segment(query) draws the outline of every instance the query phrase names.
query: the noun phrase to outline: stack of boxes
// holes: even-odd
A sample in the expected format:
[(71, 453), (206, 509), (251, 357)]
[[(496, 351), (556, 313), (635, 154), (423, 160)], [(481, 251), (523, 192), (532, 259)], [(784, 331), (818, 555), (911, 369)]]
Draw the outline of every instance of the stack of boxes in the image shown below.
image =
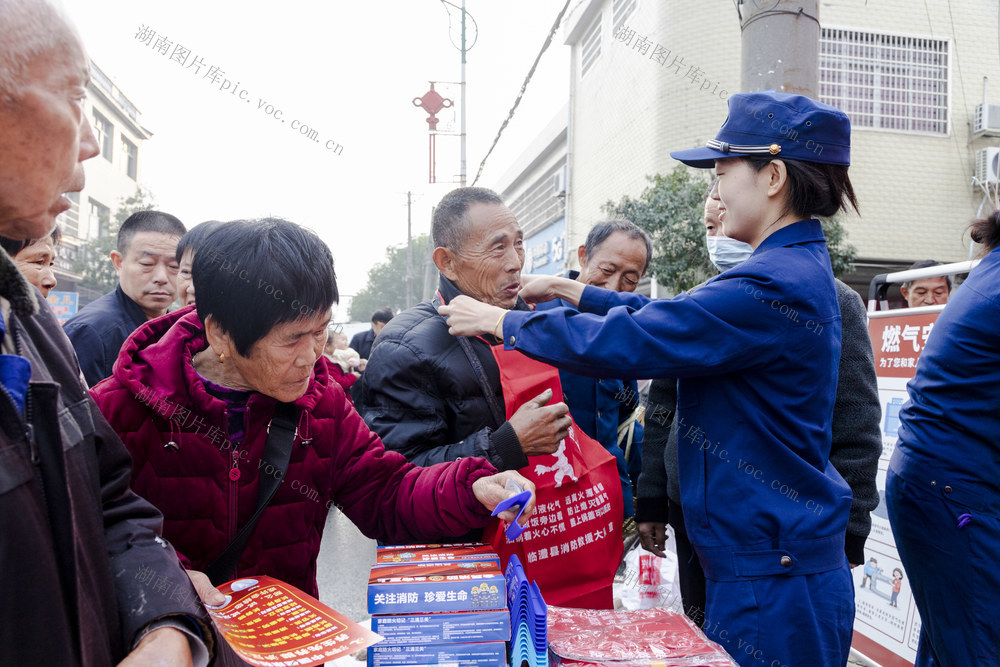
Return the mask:
[(480, 544), (426, 545), (379, 548), (368, 586), (368, 610), (372, 615), (372, 630), (385, 639), (368, 648), (368, 667), (411, 667), (419, 665), (448, 664), (458, 667), (500, 667), (506, 663), (506, 643), (511, 637), (510, 613), (507, 609), (505, 578), (500, 569), (499, 558), (488, 546)]

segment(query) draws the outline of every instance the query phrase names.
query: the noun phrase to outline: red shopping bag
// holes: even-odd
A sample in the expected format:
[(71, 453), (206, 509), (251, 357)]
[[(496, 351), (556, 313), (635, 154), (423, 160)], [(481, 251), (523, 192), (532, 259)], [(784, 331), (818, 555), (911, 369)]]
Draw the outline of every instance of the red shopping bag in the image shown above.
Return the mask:
[[(536, 484), (536, 509), (524, 533), (514, 542), (508, 542), (499, 520), (494, 520), (484, 532), (484, 539), (496, 549), (505, 568), (511, 554), (516, 554), (524, 566), (528, 578), (536, 581), (547, 603), (559, 606), (598, 609), (613, 609), (612, 583), (623, 554), (622, 526), (623, 514), (622, 492), (615, 459), (602, 445), (585, 434), (574, 422), (556, 454), (529, 457), (529, 466), (518, 471)], [(515, 351), (506, 351), (501, 344), (491, 347), (498, 365), (508, 419), (523, 404), (548, 388), (553, 390), (553, 403), (563, 400), (557, 369)]]

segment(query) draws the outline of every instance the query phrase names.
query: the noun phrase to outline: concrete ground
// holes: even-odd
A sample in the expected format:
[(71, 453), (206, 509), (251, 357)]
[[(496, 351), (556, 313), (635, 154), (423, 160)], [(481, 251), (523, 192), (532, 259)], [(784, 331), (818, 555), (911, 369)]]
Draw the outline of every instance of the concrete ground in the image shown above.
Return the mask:
[[(370, 616), (367, 612), (366, 589), (370, 570), (375, 561), (376, 542), (365, 537), (345, 515), (335, 508), (329, 515), (317, 563), (317, 575), (321, 601), (348, 618), (370, 627)], [(365, 651), (353, 656), (347, 656), (326, 664), (329, 667), (359, 667), (366, 664)]]
[(368, 619), (366, 591), (370, 570), (375, 561), (376, 542), (363, 536), (352, 522), (335, 508), (328, 517), (317, 565), (317, 575), (321, 601), (352, 620), (360, 621)]

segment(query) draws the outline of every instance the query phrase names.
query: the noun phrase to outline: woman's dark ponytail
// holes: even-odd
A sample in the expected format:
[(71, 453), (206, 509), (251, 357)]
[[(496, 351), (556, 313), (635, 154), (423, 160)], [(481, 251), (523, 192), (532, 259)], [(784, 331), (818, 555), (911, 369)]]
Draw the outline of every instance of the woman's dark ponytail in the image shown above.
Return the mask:
[(970, 235), (973, 241), (983, 246), (983, 255), (987, 254), (1000, 245), (1000, 211), (994, 211), (986, 217), (974, 220), (969, 226)]

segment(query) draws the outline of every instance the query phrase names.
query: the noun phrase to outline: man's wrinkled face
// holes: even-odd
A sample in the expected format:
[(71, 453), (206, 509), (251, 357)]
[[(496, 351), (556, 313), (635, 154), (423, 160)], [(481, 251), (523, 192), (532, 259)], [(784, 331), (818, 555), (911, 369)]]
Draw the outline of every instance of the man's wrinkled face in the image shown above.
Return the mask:
[(645, 272), (647, 259), (647, 250), (644, 240), (633, 238), (622, 232), (614, 232), (603, 242), (593, 249), (591, 258), (586, 257), (584, 245), (579, 247), (578, 256), (581, 267), (578, 282), (619, 292), (634, 292)]
[(901, 293), (907, 301), (908, 307), (912, 307), (947, 304), (950, 294), (950, 289), (945, 277), (938, 277), (926, 278), (913, 281), (909, 288), (901, 287)]
[(175, 254), (179, 237), (155, 232), (143, 231), (134, 234), (124, 256), (115, 251), (112, 252), (112, 260), (124, 293), (139, 305), (149, 319), (165, 314), (169, 305), (173, 302), (177, 294), (177, 278), (179, 267)]
[(0, 233), (14, 239), (43, 238), (54, 228), (56, 216), (71, 206), (64, 193), (81, 191), (84, 184), (83, 161), (98, 154), (97, 142), (84, 111), (84, 103), (89, 75), (89, 62), (76, 37), (69, 34), (63, 48), (36, 57), (27, 65), (20, 90), (11, 101), (0, 95)]
[(456, 253), (449, 251), (452, 261), (446, 276), (454, 282), (463, 293), (485, 303), (509, 309), (515, 306), (520, 288), (520, 273), (524, 262), (523, 233), (513, 214), (504, 205), (477, 202), (470, 206), (466, 215), (467, 222), (466, 235), (461, 251)]

